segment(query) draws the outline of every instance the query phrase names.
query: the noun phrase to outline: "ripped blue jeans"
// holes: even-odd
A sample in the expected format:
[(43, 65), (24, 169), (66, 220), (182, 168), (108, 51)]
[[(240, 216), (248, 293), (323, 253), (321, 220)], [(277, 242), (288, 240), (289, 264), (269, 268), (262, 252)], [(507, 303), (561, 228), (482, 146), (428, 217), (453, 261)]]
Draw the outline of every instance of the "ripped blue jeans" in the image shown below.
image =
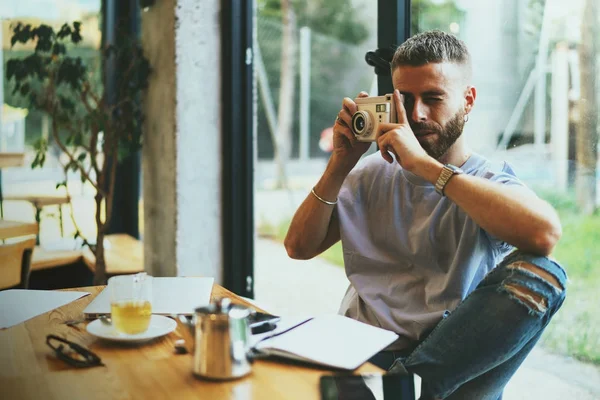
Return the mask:
[(565, 271), (555, 262), (547, 258), (530, 255), (517, 250), (510, 254), (482, 280), (475, 290), (453, 311), (447, 314), (417, 347), (404, 357), (398, 357), (397, 352), (380, 352), (369, 361), (394, 373), (419, 375), (422, 379), (421, 399), (497, 400), (502, 398), (502, 390), (534, 346), (552, 317), (561, 306), (565, 298), (567, 277)]

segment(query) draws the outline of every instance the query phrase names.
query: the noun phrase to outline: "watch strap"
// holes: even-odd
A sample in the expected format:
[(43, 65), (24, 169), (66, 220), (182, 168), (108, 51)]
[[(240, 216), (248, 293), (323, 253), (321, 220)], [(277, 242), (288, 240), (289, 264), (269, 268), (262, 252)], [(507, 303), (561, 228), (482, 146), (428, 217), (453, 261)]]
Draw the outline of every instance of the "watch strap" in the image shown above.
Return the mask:
[(464, 173), (461, 169), (455, 166), (450, 164), (444, 165), (440, 174), (435, 184), (436, 192), (445, 197), (444, 191), (445, 187), (451, 178), (455, 175)]

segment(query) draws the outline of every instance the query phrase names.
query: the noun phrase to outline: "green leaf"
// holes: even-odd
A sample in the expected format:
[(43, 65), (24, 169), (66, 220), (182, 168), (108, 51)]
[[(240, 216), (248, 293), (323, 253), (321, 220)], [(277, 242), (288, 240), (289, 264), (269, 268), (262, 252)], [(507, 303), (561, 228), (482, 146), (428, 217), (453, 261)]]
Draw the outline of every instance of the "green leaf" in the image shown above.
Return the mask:
[(57, 34), (58, 39), (62, 39), (72, 34), (70, 33), (72, 32), (70, 26), (66, 23), (62, 25), (62, 26)]
[(46, 152), (48, 147), (48, 143), (47, 139), (46, 139), (42, 137), (42, 138), (37, 139), (34, 143), (34, 151), (35, 149), (37, 153), (42, 153)]
[(18, 66), (20, 60), (13, 59), (9, 59), (6, 63), (6, 78), (9, 82), (16, 73), (16, 69), (19, 67)]
[(87, 157), (87, 153), (86, 152), (82, 152), (77, 158), (77, 159), (79, 162), (83, 162), (86, 158)]
[(59, 43), (54, 43), (52, 49), (52, 54), (54, 55), (58, 55), (65, 54), (66, 52), (66, 48), (63, 44)]
[(30, 91), (30, 87), (29, 83), (25, 83), (20, 87), (20, 91), (19, 91), (21, 96), (27, 96)]
[(61, 187), (65, 187), (67, 186), (67, 182), (66, 180), (64, 181), (58, 182), (56, 185), (55, 189), (59, 189)]
[(65, 96), (59, 95), (59, 100), (61, 107), (67, 111), (72, 112), (74, 112), (76, 107), (75, 102), (71, 99)]
[(54, 40), (55, 36), (54, 30), (48, 25), (43, 24), (32, 30), (32, 34), (37, 38), (37, 43), (35, 48), (35, 52), (49, 52), (52, 48), (52, 44)]
[(72, 135), (73, 139), (73, 144), (76, 146), (82, 146), (83, 144), (83, 134), (79, 132), (77, 133)]
[(71, 33), (71, 41), (76, 44), (80, 42), (82, 39), (82, 37), (78, 30), (76, 32)]
[(30, 40), (34, 39), (34, 34), (31, 28), (30, 24), (25, 25), (19, 21), (13, 29), (13, 35), (11, 38), (11, 47), (15, 45), (17, 42), (21, 43), (25, 43)]
[(20, 84), (18, 82), (16, 83), (15, 84), (13, 90), (11, 94), (14, 95), (18, 92), (19, 92), (20, 88)]

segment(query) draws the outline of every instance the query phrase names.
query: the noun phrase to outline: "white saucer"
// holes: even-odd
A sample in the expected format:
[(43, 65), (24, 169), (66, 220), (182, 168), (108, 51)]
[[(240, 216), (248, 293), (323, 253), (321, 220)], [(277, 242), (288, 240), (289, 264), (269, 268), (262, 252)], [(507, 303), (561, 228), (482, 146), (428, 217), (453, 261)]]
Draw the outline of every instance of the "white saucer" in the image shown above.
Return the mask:
[(114, 326), (105, 324), (101, 320), (97, 319), (88, 324), (86, 329), (91, 334), (97, 337), (108, 340), (121, 342), (136, 343), (148, 341), (165, 335), (175, 330), (178, 324), (173, 319), (159, 315), (152, 315), (151, 318), (149, 328), (145, 332), (137, 334), (126, 334), (117, 331)]

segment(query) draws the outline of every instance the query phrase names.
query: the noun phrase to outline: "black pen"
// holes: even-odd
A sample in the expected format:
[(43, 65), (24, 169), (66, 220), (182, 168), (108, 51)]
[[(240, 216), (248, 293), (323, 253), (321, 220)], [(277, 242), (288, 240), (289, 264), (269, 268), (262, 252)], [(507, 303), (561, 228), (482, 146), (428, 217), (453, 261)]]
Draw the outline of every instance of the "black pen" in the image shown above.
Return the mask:
[(312, 320), (314, 318), (312, 317), (311, 317), (299, 323), (280, 332), (274, 333), (261, 339), (257, 342), (256, 342), (252, 348), (252, 350), (256, 352), (261, 352), (256, 347), (258, 344), (266, 340), (279, 336), (292, 330)]

